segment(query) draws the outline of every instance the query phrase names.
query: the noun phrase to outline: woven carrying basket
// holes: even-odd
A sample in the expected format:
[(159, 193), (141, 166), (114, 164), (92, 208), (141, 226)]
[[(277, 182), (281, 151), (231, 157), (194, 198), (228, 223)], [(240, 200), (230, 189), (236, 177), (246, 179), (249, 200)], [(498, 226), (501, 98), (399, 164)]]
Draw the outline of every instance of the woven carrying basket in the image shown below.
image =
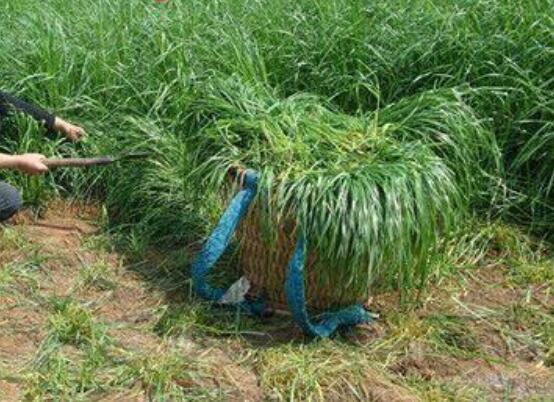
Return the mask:
[[(238, 228), (237, 235), (240, 243), (239, 254), (240, 265), (244, 274), (249, 280), (255, 292), (263, 296), (270, 306), (281, 309), (286, 308), (286, 300), (284, 292), (284, 286), (288, 265), (296, 244), (296, 226), (292, 218), (279, 225), (276, 241), (271, 242), (264, 238), (260, 225), (260, 210), (254, 203)], [(356, 303), (364, 303), (367, 299), (367, 294), (354, 294), (341, 287), (341, 283), (329, 283), (323, 284), (319, 273), (325, 270), (340, 272), (340, 267), (321, 266), (315, 253), (308, 251), (304, 269), (305, 275), (305, 288), (307, 305), (311, 310), (320, 311), (347, 306)]]

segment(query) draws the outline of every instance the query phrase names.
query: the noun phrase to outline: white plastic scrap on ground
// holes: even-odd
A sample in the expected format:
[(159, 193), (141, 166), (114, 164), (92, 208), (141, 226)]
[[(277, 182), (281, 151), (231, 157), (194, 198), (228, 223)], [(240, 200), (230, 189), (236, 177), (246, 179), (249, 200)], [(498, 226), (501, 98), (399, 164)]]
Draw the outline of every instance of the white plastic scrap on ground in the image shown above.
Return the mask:
[(244, 276), (243, 276), (229, 287), (229, 288), (221, 298), (220, 297), (219, 304), (236, 304), (241, 302), (245, 300), (245, 296), (250, 288), (250, 281)]

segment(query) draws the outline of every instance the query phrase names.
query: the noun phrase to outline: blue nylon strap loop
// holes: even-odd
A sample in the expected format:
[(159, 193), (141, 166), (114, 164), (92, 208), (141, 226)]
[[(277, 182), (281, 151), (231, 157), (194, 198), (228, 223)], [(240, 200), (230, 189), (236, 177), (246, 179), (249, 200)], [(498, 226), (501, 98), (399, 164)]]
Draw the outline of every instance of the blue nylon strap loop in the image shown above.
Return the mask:
[[(193, 287), (198, 296), (205, 299), (216, 302), (220, 300), (225, 293), (227, 289), (219, 288), (214, 288), (207, 283), (206, 277), (227, 247), (235, 230), (255, 197), (257, 190), (258, 174), (248, 169), (244, 174), (244, 187), (235, 195), (227, 209), (222, 216), (218, 224), (209, 237), (191, 267), (193, 283)], [(265, 306), (261, 300), (254, 301), (244, 301), (239, 304), (240, 308), (249, 313), (258, 315), (263, 313)]]
[(297, 324), (302, 328), (304, 332), (312, 336), (325, 338), (331, 336), (340, 326), (351, 326), (371, 321), (371, 315), (360, 305), (354, 305), (335, 312), (330, 312), (322, 314), (317, 317), (318, 324), (313, 323), (309, 318), (306, 306), (304, 283), (304, 270), (306, 242), (304, 236), (300, 235), (298, 239), (294, 253), (289, 263), (285, 285), (285, 291), (288, 306)]

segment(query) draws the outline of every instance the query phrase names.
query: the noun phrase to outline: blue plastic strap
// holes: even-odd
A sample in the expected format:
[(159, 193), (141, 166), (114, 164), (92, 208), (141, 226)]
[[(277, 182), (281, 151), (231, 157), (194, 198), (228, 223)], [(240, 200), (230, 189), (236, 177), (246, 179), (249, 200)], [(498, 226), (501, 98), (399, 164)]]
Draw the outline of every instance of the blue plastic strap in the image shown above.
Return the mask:
[[(243, 187), (235, 196), (222, 216), (218, 224), (209, 237), (191, 267), (194, 291), (202, 298), (216, 302), (220, 300), (225, 293), (226, 289), (213, 287), (208, 284), (206, 278), (208, 274), (224, 252), (228, 245), (241, 219), (247, 211), (256, 194), (257, 190), (258, 174), (248, 169), (244, 174), (243, 179), (244, 180)], [(244, 301), (238, 304), (246, 312), (257, 315), (262, 314), (265, 309), (265, 304), (260, 300), (254, 301)]]
[(306, 306), (304, 283), (304, 274), (305, 252), (306, 246), (304, 236), (300, 235), (297, 241), (295, 250), (288, 267), (287, 276), (285, 283), (285, 291), (288, 306), (297, 324), (302, 328), (304, 332), (312, 336), (325, 338), (331, 336), (340, 326), (351, 326), (371, 321), (371, 316), (362, 305), (354, 305), (335, 312), (330, 312), (322, 314), (317, 317), (318, 324), (313, 323), (309, 318)]

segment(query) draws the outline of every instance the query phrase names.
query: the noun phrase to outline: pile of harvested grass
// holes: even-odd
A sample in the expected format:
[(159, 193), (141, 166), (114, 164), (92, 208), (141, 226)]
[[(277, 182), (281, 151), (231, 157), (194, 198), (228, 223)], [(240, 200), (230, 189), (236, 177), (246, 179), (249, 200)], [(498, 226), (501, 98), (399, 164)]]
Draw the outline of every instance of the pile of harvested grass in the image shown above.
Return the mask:
[[(193, 167), (191, 177), (206, 184), (208, 191), (218, 192), (227, 171), (234, 166), (254, 169), (262, 173), (257, 204), (260, 230), (248, 232), (264, 237), (266, 248), (248, 248), (259, 253), (248, 258), (263, 261), (286, 223), (292, 219), (288, 236), (293, 239), (299, 230), (305, 234), (318, 262), (309, 268), (316, 271), (314, 287), (322, 289), (334, 285), (335, 300), (350, 300), (366, 296), (371, 284), (391, 284), (406, 289), (425, 282), (430, 255), (436, 252), (439, 237), (449, 235), (461, 217), (468, 213), (469, 201), (482, 185), (483, 167), (470, 162), (478, 158), (494, 162), (496, 149), (493, 138), (482, 126), (455, 91), (432, 92), (400, 101), (374, 112), (352, 116), (341, 113), (314, 96), (299, 94), (284, 98), (265, 85), (249, 84), (232, 79), (210, 79), (191, 108), (202, 129), (187, 139)], [(269, 279), (277, 268), (272, 262), (284, 263), (279, 256), (262, 268)], [(276, 279), (271, 288), (281, 288), (282, 282)], [(244, 243), (260, 240), (244, 238)], [(290, 254), (293, 244), (288, 244)]]

